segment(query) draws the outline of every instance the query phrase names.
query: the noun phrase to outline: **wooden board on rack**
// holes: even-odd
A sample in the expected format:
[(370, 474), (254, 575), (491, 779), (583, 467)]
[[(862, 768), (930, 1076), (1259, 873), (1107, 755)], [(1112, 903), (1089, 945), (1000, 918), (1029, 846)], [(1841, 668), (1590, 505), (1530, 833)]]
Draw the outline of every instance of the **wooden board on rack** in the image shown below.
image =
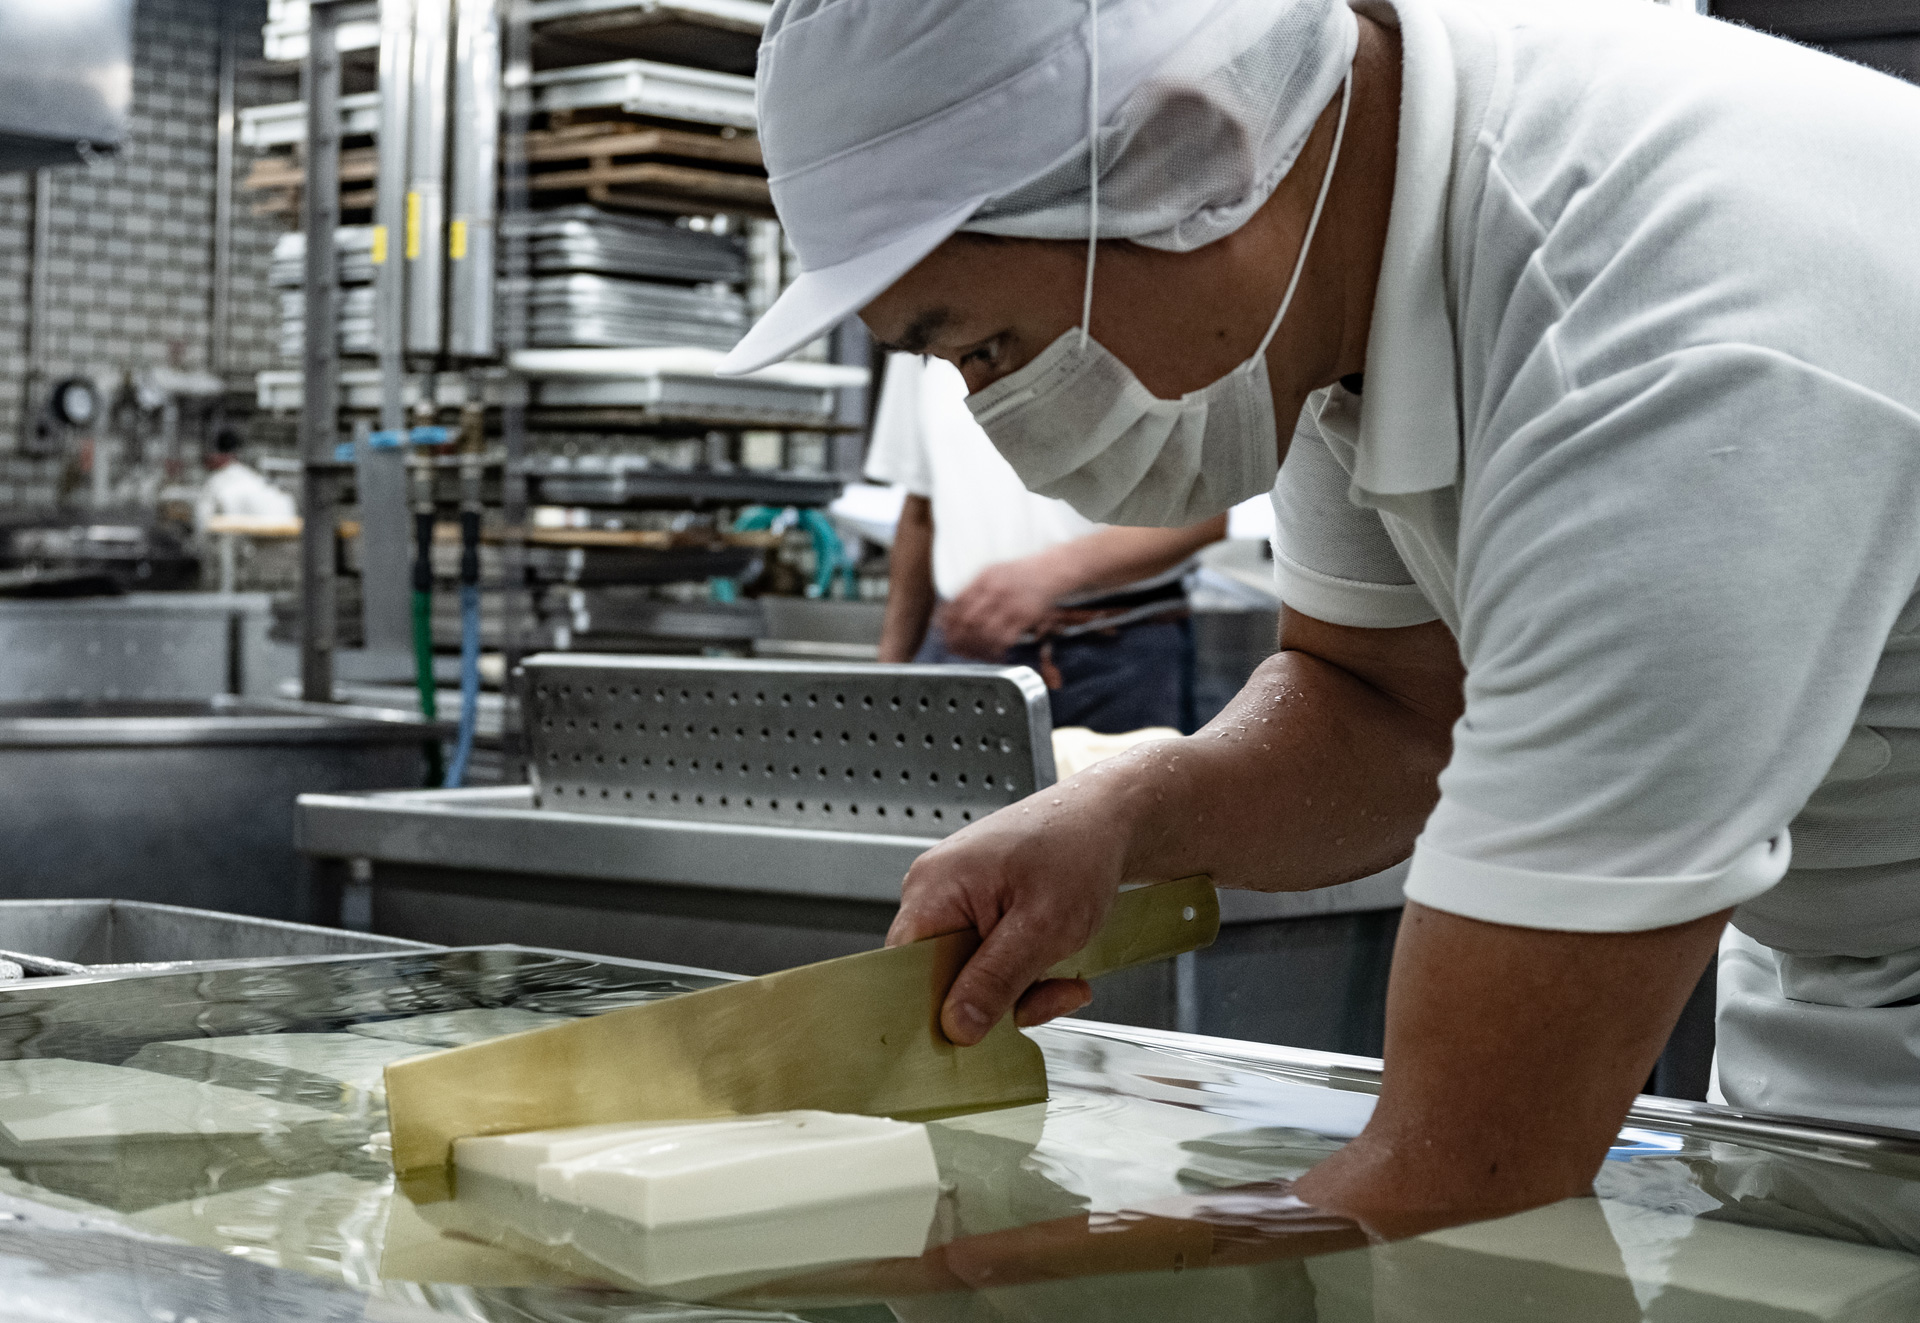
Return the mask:
[[(572, 122), (528, 133), (529, 190), (549, 201), (557, 194), (580, 194), (600, 206), (648, 211), (725, 211), (772, 217), (773, 211), (758, 140), (754, 135), (725, 136), (616, 121)], [(241, 188), (256, 197), (253, 212), (262, 215), (296, 215), (305, 174), (296, 154), (272, 154), (255, 159)], [(377, 148), (361, 147), (341, 152), (342, 210), (352, 212), (372, 208), (378, 164)]]

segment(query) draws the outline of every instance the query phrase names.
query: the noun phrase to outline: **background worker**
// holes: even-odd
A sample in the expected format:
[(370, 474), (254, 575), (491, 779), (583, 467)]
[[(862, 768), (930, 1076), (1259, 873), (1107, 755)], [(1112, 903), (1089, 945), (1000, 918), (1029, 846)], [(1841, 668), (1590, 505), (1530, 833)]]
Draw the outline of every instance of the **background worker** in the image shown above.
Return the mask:
[(881, 662), (988, 662), (1033, 666), (1049, 686), (1054, 727), (1083, 726), (1105, 735), (1157, 727), (1193, 729), (1193, 637), (1184, 582), (1195, 551), (1226, 536), (1225, 514), (1177, 529), (1105, 527), (1080, 515), (1064, 502), (1029, 493), (965, 407), (966, 383), (951, 363), (898, 353), (890, 358), (875, 420), (866, 476), (906, 491), (891, 553), (889, 594), (880, 650)]

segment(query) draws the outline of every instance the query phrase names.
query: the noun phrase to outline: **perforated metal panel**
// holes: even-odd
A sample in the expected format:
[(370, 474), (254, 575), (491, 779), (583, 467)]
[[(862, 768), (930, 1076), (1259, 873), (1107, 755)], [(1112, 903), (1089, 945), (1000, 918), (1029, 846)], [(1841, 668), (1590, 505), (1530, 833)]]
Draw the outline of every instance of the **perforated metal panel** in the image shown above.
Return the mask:
[(794, 662), (544, 654), (526, 662), (527, 721), (536, 805), (552, 809), (736, 824), (941, 837), (1054, 781), (1050, 714), (1043, 682), (1027, 667), (824, 665)]

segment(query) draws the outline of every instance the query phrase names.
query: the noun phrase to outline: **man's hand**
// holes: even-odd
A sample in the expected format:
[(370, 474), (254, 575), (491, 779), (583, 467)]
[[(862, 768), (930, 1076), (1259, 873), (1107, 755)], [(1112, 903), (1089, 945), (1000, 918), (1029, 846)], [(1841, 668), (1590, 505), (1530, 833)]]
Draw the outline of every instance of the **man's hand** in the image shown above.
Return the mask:
[(1289, 649), (1269, 660), (1223, 714), (1196, 736), (1141, 745), (959, 831), (919, 857), (907, 875), (890, 945), (969, 928), (984, 942), (957, 980), (943, 1010), (943, 1026), (954, 1041), (971, 1045), (1010, 1010), (1025, 1025), (1084, 1006), (1090, 993), (1085, 983), (1034, 982), (1048, 966), (1076, 950), (1096, 932), (1122, 882), (1152, 882), (1206, 872), (1222, 887), (1300, 891), (1368, 875), (1404, 857), (1432, 805), (1459, 702), (1459, 662), (1451, 636), (1439, 624), (1384, 631), (1348, 630), (1289, 614), (1282, 630)]
[(1042, 970), (1085, 945), (1104, 921), (1124, 872), (1126, 832), (1099, 797), (1082, 784), (1095, 774), (1090, 771), (979, 821), (934, 846), (914, 862), (903, 885), (902, 905), (886, 940), (893, 945), (960, 930), (978, 931), (984, 941), (954, 983), (942, 1011), (942, 1028), (953, 1042), (971, 1046), (1009, 1011), (1025, 1027), (1086, 1006), (1093, 994), (1085, 980), (1033, 981)]
[(1077, 594), (1122, 586), (1158, 575), (1185, 561), (1192, 553), (1226, 536), (1226, 516), (1222, 515), (1182, 529), (1120, 527), (1104, 528), (1029, 556), (988, 567), (944, 608), (939, 619), (950, 651), (984, 661), (999, 661), (1023, 635), (1043, 633), (1057, 601)]
[(1041, 632), (1058, 599), (1072, 593), (1078, 586), (1071, 574), (1063, 573), (1065, 559), (1056, 548), (1027, 557), (987, 567), (955, 598), (939, 611), (938, 618), (949, 651), (982, 661), (998, 662), (1023, 635)]

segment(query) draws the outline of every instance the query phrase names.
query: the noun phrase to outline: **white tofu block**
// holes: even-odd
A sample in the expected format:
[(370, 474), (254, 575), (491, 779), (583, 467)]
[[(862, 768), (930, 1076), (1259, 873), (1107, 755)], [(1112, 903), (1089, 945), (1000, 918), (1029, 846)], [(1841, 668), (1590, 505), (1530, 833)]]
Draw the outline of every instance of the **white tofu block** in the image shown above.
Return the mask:
[(939, 1176), (925, 1126), (860, 1115), (798, 1111), (658, 1127), (625, 1144), (604, 1147), (575, 1158), (550, 1161), (537, 1167), (535, 1187), (545, 1197), (600, 1211), (649, 1228), (774, 1213), (793, 1208), (926, 1192), (929, 1201), (938, 1194)]
[(419, 1050), (464, 1045), (569, 1022), (575, 1017), (536, 1012), (510, 1007), (474, 1008), (350, 1026), (349, 1032), (369, 1038), (384, 1039), (418, 1045)]
[(518, 1183), (533, 1189), (537, 1183), (537, 1170), (544, 1164), (569, 1161), (634, 1142), (664, 1127), (679, 1128), (680, 1123), (614, 1123), (522, 1132), (516, 1134), (458, 1139), (454, 1146), (456, 1168), (463, 1173), (473, 1172)]
[(295, 1125), (326, 1119), (327, 1114), (316, 1109), (198, 1082), (126, 1067), (59, 1059), (29, 1059), (0, 1062), (0, 1132), (15, 1145), (114, 1139), (141, 1136), (196, 1136), (270, 1134)]

